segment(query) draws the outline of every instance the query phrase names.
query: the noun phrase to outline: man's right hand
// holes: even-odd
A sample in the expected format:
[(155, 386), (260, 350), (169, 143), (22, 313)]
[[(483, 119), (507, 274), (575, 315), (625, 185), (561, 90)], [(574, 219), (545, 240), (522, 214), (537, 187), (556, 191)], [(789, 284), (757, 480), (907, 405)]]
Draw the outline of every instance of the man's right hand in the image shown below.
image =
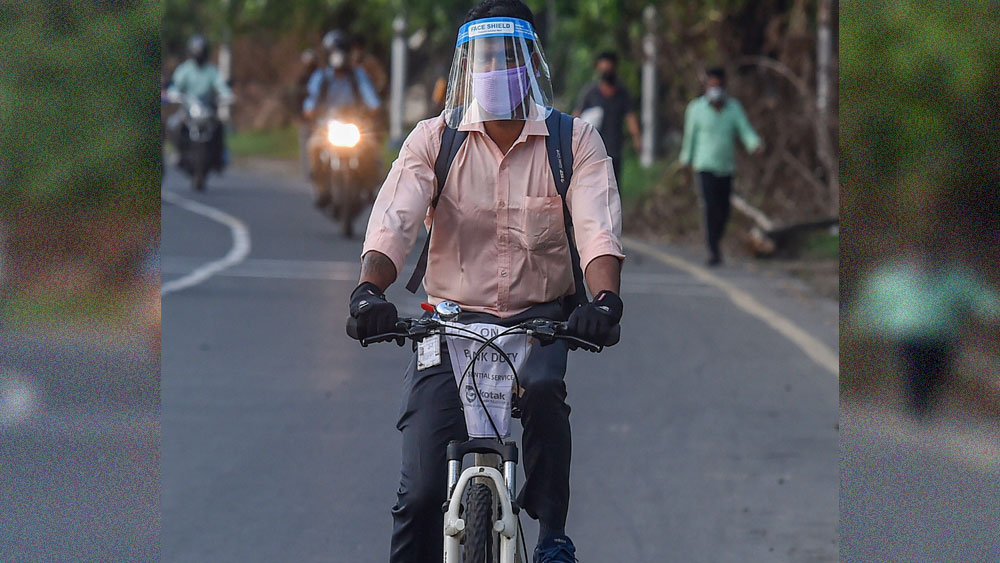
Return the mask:
[(396, 307), (385, 299), (384, 295), (376, 285), (370, 282), (363, 282), (351, 293), (350, 310), (350, 315), (357, 320), (358, 336), (362, 340), (376, 335), (394, 332), (398, 319), (398, 313)]

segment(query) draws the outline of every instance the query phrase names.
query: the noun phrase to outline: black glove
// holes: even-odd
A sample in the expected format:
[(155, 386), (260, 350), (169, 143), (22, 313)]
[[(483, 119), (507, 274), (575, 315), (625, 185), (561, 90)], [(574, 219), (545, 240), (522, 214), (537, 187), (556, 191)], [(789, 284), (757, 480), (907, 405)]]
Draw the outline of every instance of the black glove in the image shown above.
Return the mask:
[[(613, 327), (620, 322), (623, 311), (623, 302), (615, 293), (605, 290), (597, 294), (593, 301), (576, 308), (571, 314), (568, 320), (567, 329), (569, 333), (589, 342), (600, 345), (604, 343)], [(569, 348), (574, 349), (577, 347), (571, 344)]]
[(357, 320), (358, 336), (360, 340), (381, 334), (389, 333), (395, 331), (398, 315), (396, 307), (385, 299), (384, 295), (377, 286), (369, 282), (363, 282), (351, 293), (350, 315)]

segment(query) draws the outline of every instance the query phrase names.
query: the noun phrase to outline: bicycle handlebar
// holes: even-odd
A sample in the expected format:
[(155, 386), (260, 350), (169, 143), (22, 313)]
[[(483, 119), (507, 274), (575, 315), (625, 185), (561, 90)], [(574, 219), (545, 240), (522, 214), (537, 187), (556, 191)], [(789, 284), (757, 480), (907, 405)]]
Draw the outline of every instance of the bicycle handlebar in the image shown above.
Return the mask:
[[(568, 333), (566, 322), (555, 321), (547, 319), (532, 319), (509, 328), (511, 334), (524, 333), (537, 338), (544, 343), (551, 343), (558, 339), (574, 343), (589, 351), (598, 352), (605, 347), (617, 344), (620, 339), (620, 325), (615, 325), (604, 343), (593, 343)], [(359, 341), (363, 347), (374, 343), (406, 339), (417, 342), (427, 336), (443, 333), (449, 326), (432, 318), (416, 319), (412, 318), (400, 318), (397, 323), (395, 332), (377, 335), (363, 339), (359, 338), (356, 319), (348, 316), (346, 330), (349, 337)]]

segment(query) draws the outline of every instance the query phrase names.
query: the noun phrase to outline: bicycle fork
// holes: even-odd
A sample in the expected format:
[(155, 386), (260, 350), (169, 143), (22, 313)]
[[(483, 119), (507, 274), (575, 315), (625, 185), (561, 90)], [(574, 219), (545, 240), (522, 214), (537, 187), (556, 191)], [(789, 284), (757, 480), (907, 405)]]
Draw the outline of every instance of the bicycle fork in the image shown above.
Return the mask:
[[(467, 525), (460, 513), (463, 492), (473, 479), (489, 480), (500, 508), (501, 517), (494, 521), (493, 530), (499, 537), (500, 556), (499, 563), (515, 563), (518, 530), (517, 513), (512, 499), (516, 498), (516, 478), (517, 448), (513, 442), (502, 444), (492, 440), (476, 439), (466, 442), (452, 442), (448, 447), (448, 499), (444, 519), (444, 563), (459, 563), (461, 549), (460, 538)], [(486, 453), (499, 455), (503, 463), (503, 472), (488, 464)], [(462, 459), (466, 453), (476, 453), (475, 465), (462, 471)]]

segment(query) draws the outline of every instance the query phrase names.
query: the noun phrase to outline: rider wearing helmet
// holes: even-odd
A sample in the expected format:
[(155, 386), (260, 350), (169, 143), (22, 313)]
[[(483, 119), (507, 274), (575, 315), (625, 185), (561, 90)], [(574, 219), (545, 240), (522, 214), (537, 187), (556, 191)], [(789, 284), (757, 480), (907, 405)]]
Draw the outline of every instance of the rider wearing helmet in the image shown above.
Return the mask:
[(194, 35), (189, 40), (187, 44), (188, 59), (177, 67), (174, 73), (168, 95), (187, 94), (211, 103), (215, 103), (221, 99), (232, 98), (232, 91), (223, 79), (217, 68), (209, 60), (210, 45), (202, 35)]
[(350, 54), (352, 43), (348, 35), (340, 30), (331, 30), (323, 36), (322, 42), (327, 64), (314, 72), (307, 86), (308, 94), (303, 104), (303, 113), (311, 119), (323, 110), (350, 109), (363, 105), (370, 110), (377, 110), (381, 104), (368, 76), (364, 69), (354, 67)]
[[(310, 122), (329, 116), (354, 121), (370, 122), (381, 103), (364, 68), (353, 66), (351, 55), (352, 41), (346, 33), (340, 30), (331, 30), (322, 37), (322, 44), (327, 63), (313, 73), (307, 85), (308, 94), (302, 105), (303, 115)], [(326, 142), (326, 137), (321, 127), (315, 127), (307, 144), (311, 171), (310, 176), (314, 181), (316, 193), (315, 206), (323, 209), (333, 200), (327, 185), (317, 172), (323, 165), (321, 154)], [(372, 176), (376, 157), (369, 143), (365, 143), (360, 155), (365, 163), (363, 176)], [(362, 126), (362, 132), (367, 128)]]
[[(189, 39), (187, 45), (188, 59), (179, 65), (174, 72), (167, 93), (167, 100), (181, 103), (186, 95), (196, 98), (202, 102), (213, 106), (221, 102), (231, 102), (234, 97), (232, 91), (216, 67), (209, 60), (210, 45), (202, 35), (196, 34)], [(186, 137), (183, 133), (183, 112), (175, 112), (168, 121), (168, 129), (176, 147), (183, 153)], [(225, 154), (222, 135), (218, 136), (220, 154)]]
[[(619, 293), (621, 260), (621, 205), (611, 161), (598, 132), (590, 124), (553, 110), (548, 66), (533, 27), (533, 12), (519, 0), (487, 0), (471, 10), (459, 33), (444, 112), (437, 117), (420, 122), (408, 136), (379, 193), (371, 213), (362, 254), (360, 285), (352, 292), (350, 308), (361, 338), (392, 331), (399, 316), (383, 292), (395, 281), (425, 221), (432, 221), (424, 282), (430, 304), (451, 300), (462, 306), (461, 322), (485, 322), (507, 326), (532, 318), (568, 319), (571, 332), (591, 342), (603, 342), (620, 320), (623, 308)], [(414, 358), (405, 374), (403, 407), (397, 427), (402, 433), (403, 457), (390, 554), (390, 562), (425, 563), (442, 561), (443, 503), (446, 497), (446, 447), (450, 440), (466, 440), (467, 430), (447, 348), (442, 346), (440, 365), (418, 369)], [(568, 509), (571, 438), (566, 390), (567, 344), (560, 342), (532, 348), (519, 375), (525, 482), (517, 500), (528, 515), (539, 520), (539, 541), (534, 553), (534, 563), (574, 562), (575, 547), (564, 531)], [(568, 184), (554, 177), (552, 163), (558, 157), (547, 142), (553, 121), (564, 147), (573, 151)], [(435, 169), (446, 133), (452, 141), (465, 134), (440, 188)], [(575, 244), (584, 274), (575, 275), (571, 255)], [(588, 302), (582, 277), (595, 297)], [(564, 220), (572, 216), (572, 241)], [(564, 216), (564, 201), (571, 213)]]

